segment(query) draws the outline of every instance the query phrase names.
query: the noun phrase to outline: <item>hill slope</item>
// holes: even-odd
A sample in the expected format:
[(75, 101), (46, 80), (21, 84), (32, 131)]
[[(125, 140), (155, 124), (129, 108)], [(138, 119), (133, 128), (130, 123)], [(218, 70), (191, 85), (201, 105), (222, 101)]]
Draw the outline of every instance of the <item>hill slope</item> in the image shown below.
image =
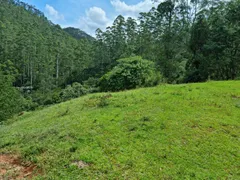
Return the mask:
[[(21, 87), (32, 86), (36, 89), (40, 89), (45, 95), (47, 90), (51, 90), (55, 88), (62, 87), (61, 85), (70, 84), (72, 79), (76, 79), (74, 72), (81, 72), (89, 67), (93, 64), (92, 51), (92, 43), (85, 41), (78, 41), (62, 29), (59, 25), (55, 25), (46, 18), (43, 13), (38, 10), (34, 7), (18, 0), (0, 0), (0, 64), (6, 65), (8, 61), (11, 61), (12, 65), (17, 71), (15, 86)], [(81, 83), (81, 78), (77, 80)]]
[(94, 39), (94, 38), (85, 32), (77, 28), (69, 27), (67, 28), (62, 29), (69, 34), (74, 38), (79, 40), (82, 39), (87, 39), (91, 41), (95, 40)]
[(25, 160), (35, 162), (42, 170), (44, 179), (149, 179), (188, 179), (192, 178), (201, 179), (239, 179), (240, 147), (239, 143), (240, 109), (240, 81), (230, 81), (228, 82), (211, 82), (198, 84), (178, 85), (164, 85), (156, 87), (109, 94), (94, 94), (43, 109), (38, 111), (27, 113), (14, 119), (7, 125), (0, 126), (0, 154), (18, 154)]

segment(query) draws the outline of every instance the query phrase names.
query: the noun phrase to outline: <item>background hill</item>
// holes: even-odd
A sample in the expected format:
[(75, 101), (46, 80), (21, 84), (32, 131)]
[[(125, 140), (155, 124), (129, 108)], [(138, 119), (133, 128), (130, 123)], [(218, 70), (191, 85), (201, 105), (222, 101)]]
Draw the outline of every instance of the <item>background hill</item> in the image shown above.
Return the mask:
[[(92, 43), (87, 40), (77, 40), (63, 30), (59, 25), (55, 25), (46, 18), (43, 13), (32, 6), (20, 1), (10, 0), (2, 0), (0, 8), (0, 64), (7, 66), (9, 66), (6, 62), (11, 61), (13, 67), (17, 70), (16, 78), (14, 85), (19, 87), (32, 86), (34, 89), (46, 94), (47, 91), (62, 87), (70, 83), (74, 77), (74, 72), (82, 72), (84, 69), (89, 67), (93, 62), (93, 58), (91, 54)], [(85, 33), (84, 36), (89, 38)]]
[(64, 28), (63, 30), (68, 33), (73, 37), (79, 40), (82, 39), (87, 39), (91, 41), (95, 40), (94, 39), (93, 37), (89, 35), (85, 32), (77, 28), (69, 27), (68, 28)]
[[(36, 111), (25, 113), (21, 116), (17, 116), (0, 126), (0, 153), (18, 155), (25, 161), (29, 161), (36, 164), (41, 171), (44, 179), (163, 179), (206, 179), (210, 178), (217, 179), (239, 179), (239, 165), (240, 159), (239, 154), (240, 146), (239, 142), (240, 114), (240, 81), (229, 81), (227, 82), (210, 82), (198, 84), (162, 85), (155, 87), (115, 93), (101, 93), (89, 95), (73, 100)], [(7, 177), (14, 177), (12, 173)], [(0, 178), (4, 178), (4, 174)]]

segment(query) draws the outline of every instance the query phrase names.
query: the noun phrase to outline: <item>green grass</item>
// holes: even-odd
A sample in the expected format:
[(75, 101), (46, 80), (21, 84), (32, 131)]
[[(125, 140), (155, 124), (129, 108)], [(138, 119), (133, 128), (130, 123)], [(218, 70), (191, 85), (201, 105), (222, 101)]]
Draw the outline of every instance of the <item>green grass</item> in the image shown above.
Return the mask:
[[(0, 126), (0, 153), (6, 153), (19, 154), (24, 160), (34, 162), (41, 168), (43, 173), (39, 179), (150, 179), (240, 179), (240, 81), (228, 81), (224, 82), (212, 82), (182, 85), (162, 85), (152, 88), (146, 88), (116, 93), (95, 94), (89, 95), (33, 112), (26, 113), (22, 116), (10, 120), (8, 124)], [(82, 161), (90, 165), (81, 169), (72, 164), (77, 161)]]

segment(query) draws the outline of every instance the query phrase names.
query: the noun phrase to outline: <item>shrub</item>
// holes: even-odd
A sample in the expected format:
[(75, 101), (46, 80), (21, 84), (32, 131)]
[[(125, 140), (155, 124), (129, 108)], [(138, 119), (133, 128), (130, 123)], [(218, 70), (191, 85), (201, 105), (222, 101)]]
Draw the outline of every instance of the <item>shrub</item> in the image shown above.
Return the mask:
[(70, 99), (79, 97), (88, 93), (87, 87), (86, 89), (83, 85), (82, 85), (79, 83), (76, 82), (71, 85), (69, 85), (64, 89), (63, 89), (61, 94), (63, 101), (69, 100)]
[[(51, 89), (47, 90), (48, 89), (44, 90), (40, 90), (34, 91), (30, 94), (25, 94), (26, 97), (31, 99), (35, 104), (35, 109), (38, 106), (50, 105), (53, 104), (60, 103), (62, 100), (60, 96), (61, 90), (62, 89), (55, 88), (57, 89), (49, 90)], [(33, 108), (32, 110), (34, 110)]]
[(32, 111), (36, 109), (39, 105), (38, 103), (32, 101), (31, 97), (27, 97), (24, 99), (23, 108), (25, 111)]
[(23, 107), (24, 99), (16, 88), (12, 86), (12, 82), (14, 81), (14, 77), (13, 77), (9, 75), (3, 75), (3, 74), (0, 70), (0, 122), (5, 120), (9, 118), (13, 115), (21, 111)]
[(153, 62), (146, 60), (142, 59), (141, 57), (135, 56), (136, 57), (132, 57), (118, 60), (118, 65), (114, 67), (111, 71), (104, 75), (100, 80), (100, 87), (102, 91), (116, 91), (128, 89), (132, 89), (138, 87), (142, 87), (156, 85), (160, 81), (161, 77), (162, 76), (158, 73), (157, 73)]
[(83, 82), (84, 87), (86, 87), (87, 88), (89, 93), (94, 93), (99, 92), (99, 86), (98, 88), (99, 83), (99, 79), (97, 78), (90, 77), (89, 79)]

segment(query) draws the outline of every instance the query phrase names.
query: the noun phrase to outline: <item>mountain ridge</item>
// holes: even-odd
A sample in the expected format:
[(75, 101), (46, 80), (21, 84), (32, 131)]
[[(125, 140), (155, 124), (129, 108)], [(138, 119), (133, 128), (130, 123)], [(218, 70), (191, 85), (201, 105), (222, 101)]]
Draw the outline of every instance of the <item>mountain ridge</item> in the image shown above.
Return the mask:
[(88, 34), (84, 31), (78, 28), (72, 27), (66, 27), (68, 28), (63, 28), (63, 30), (69, 34), (74, 38), (78, 40), (83, 39), (87, 39), (91, 41), (95, 40), (95, 38), (94, 38)]

